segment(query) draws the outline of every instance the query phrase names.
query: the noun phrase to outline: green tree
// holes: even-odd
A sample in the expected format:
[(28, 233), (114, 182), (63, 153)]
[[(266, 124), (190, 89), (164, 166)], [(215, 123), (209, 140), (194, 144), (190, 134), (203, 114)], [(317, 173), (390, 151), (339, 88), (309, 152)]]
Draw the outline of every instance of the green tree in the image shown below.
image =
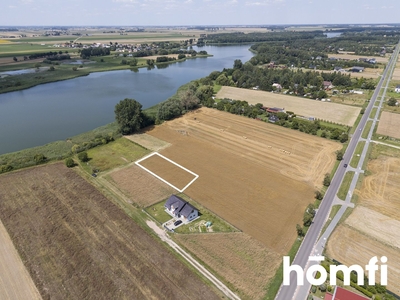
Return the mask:
[(181, 59), (186, 58), (186, 55), (182, 53), (181, 52), (178, 56), (178, 59)]
[(49, 71), (54, 71), (55, 69), (55, 67), (54, 66), (50, 66)]
[(65, 165), (69, 168), (74, 167), (75, 164), (73, 159), (71, 158), (67, 158), (65, 161)]
[(14, 62), (17, 62), (18, 61), (17, 57), (14, 56), (13, 58)]
[(234, 62), (233, 68), (235, 69), (239, 69), (242, 68), (243, 64), (241, 60), (240, 59), (236, 59)]
[(346, 133), (344, 133), (340, 135), (339, 139), (341, 143), (346, 143), (344, 142), (348, 141), (348, 134)]
[(323, 194), (319, 191), (315, 191), (315, 198), (318, 200), (322, 200), (323, 198)]
[(397, 100), (395, 98), (391, 97), (387, 102), (388, 106), (395, 106), (397, 102)]
[(120, 101), (115, 107), (115, 112), (116, 120), (119, 126), (119, 131), (125, 135), (130, 134), (140, 129), (143, 119), (142, 110), (141, 112), (142, 105), (134, 99), (130, 99), (126, 98), (126, 99)]
[(134, 67), (137, 66), (138, 62), (139, 61), (135, 58), (133, 58), (129, 63), (129, 65)]
[(79, 69), (75, 66), (73, 67), (72, 68), (73, 71), (77, 71)]
[(78, 155), (78, 159), (82, 162), (87, 162), (89, 160), (88, 155), (86, 151), (82, 152), (81, 151)]
[(299, 237), (300, 237), (304, 236), (303, 227), (302, 229), (301, 225), (297, 224), (296, 226), (296, 230)]
[(336, 156), (337, 160), (341, 161), (342, 159), (343, 161), (343, 151), (338, 151), (340, 150), (336, 151)]
[(329, 173), (326, 173), (323, 181), (323, 185), (328, 187), (330, 185), (331, 181)]
[(34, 156), (34, 160), (36, 164), (38, 164), (42, 163), (46, 161), (46, 157), (42, 154), (37, 154)]

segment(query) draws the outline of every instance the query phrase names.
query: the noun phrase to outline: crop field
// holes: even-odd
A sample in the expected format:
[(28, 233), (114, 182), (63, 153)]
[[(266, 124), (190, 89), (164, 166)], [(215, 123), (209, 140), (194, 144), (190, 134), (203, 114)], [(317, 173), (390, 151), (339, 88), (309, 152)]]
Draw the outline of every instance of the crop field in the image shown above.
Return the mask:
[(1, 243), (0, 252), (0, 299), (32, 299), (37, 300), (42, 299), (39, 293), (13, 244), (11, 239), (7, 231), (2, 222), (0, 222), (0, 245)]
[(360, 190), (356, 191), (359, 205), (346, 220), (344, 223), (337, 228), (329, 241), (328, 248), (328, 254), (339, 261), (348, 265), (355, 264), (365, 265), (372, 256), (387, 256), (389, 272), (388, 279), (389, 283), (388, 288), (399, 295), (400, 291), (400, 271), (398, 267), (400, 264), (400, 236), (398, 228), (400, 228), (400, 191), (399, 187), (400, 177), (400, 160), (399, 155), (400, 151), (393, 148), (385, 147), (378, 145), (373, 145), (372, 156), (372, 160), (368, 162), (367, 168), (371, 175), (365, 176)]
[(1, 176), (2, 188), (0, 192), (0, 216), (20, 254), (25, 265), (44, 299), (142, 299), (146, 298), (159, 299), (218, 299), (217, 295), (193, 273), (158, 242), (140, 227), (120, 209), (113, 204), (91, 185), (72, 170), (60, 163), (22, 170)]
[(166, 122), (149, 130), (148, 134), (168, 142), (172, 145), (160, 151), (161, 154), (199, 175), (198, 179), (184, 191), (187, 195), (230, 223), (261, 242), (272, 251), (282, 254), (288, 251), (296, 237), (295, 227), (301, 220), (305, 208), (313, 199), (315, 189), (321, 187), (324, 174), (330, 171), (335, 161), (335, 152), (343, 146), (334, 142), (251, 119), (207, 108), (201, 108), (180, 118)]
[(400, 58), (399, 56), (392, 76), (392, 80), (399, 81), (400, 81)]
[(392, 113), (383, 111), (380, 118), (377, 131), (377, 134), (379, 134), (396, 138), (400, 138), (400, 133), (399, 129), (400, 125), (400, 114)]
[(170, 144), (166, 142), (149, 135), (145, 133), (137, 133), (135, 134), (123, 136), (126, 138), (138, 144), (147, 149), (153, 150), (154, 151), (158, 151), (169, 146), (170, 146)]
[(242, 299), (262, 299), (265, 294), (265, 288), (268, 282), (274, 274), (274, 270), (278, 267), (282, 258), (275, 253), (269, 251), (261, 244), (253, 238), (244, 233), (219, 233), (217, 234), (207, 234), (175, 235), (176, 240), (213, 270), (220, 274), (231, 284), (238, 290)]
[(321, 119), (350, 126), (352, 127), (360, 111), (360, 108), (334, 103), (324, 102), (314, 100), (268, 92), (223, 86), (216, 96), (217, 98), (221, 99), (225, 98), (237, 100), (244, 100), (251, 104), (261, 103), (265, 106), (270, 107), (278, 107), (283, 108), (288, 111), (293, 111), (296, 115), (311, 116)]
[(148, 206), (168, 197), (176, 191), (174, 189), (139, 167), (133, 164), (128, 167), (111, 172), (108, 179), (112, 183), (120, 189), (135, 203), (143, 207)]

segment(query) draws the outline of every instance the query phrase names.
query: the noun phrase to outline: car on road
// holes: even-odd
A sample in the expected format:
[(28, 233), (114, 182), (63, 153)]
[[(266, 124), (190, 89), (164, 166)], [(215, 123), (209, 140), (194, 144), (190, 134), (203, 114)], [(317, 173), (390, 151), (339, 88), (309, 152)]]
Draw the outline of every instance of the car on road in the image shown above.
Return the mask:
[(344, 164), (344, 167), (347, 168), (348, 164)]
[(178, 221), (174, 222), (174, 226), (177, 226), (181, 224), (182, 222), (182, 220), (176, 220)]

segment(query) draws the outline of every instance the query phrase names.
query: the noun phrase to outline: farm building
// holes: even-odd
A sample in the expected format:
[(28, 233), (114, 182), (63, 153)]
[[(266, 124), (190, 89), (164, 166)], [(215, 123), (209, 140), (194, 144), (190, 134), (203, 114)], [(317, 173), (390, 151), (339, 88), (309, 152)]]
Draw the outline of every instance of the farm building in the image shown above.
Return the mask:
[(355, 66), (351, 68), (350, 71), (353, 72), (363, 72), (365, 68), (363, 67), (359, 67)]
[(331, 81), (323, 81), (323, 86), (325, 90), (330, 89), (331, 89), (335, 86), (333, 86)]
[(268, 119), (269, 122), (274, 123), (280, 120), (279, 119), (276, 115), (271, 115)]
[(175, 195), (171, 195), (166, 202), (164, 206), (167, 213), (173, 217), (180, 219), (185, 223), (187, 223), (198, 217), (199, 213), (198, 209), (193, 206), (189, 203), (181, 198)]
[(395, 89), (396, 94), (397, 93), (400, 93), (400, 85), (397, 85)]
[(324, 298), (324, 300), (363, 300), (370, 299), (365, 297), (354, 293), (350, 291), (337, 286), (336, 286), (333, 294), (327, 293), (326, 294)]

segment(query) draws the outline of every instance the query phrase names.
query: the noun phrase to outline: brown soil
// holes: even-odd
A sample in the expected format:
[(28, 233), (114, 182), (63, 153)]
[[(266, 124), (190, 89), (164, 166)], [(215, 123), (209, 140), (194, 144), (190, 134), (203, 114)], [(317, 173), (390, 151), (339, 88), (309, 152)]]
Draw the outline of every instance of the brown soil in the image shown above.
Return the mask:
[(400, 125), (400, 114), (391, 113), (387, 112), (383, 111), (385, 112), (382, 112), (378, 126), (377, 133), (383, 135), (385, 135), (396, 138), (400, 138), (400, 133), (399, 129)]
[(57, 163), (16, 172), (1, 176), (2, 188), (0, 192), (0, 216), (25, 264), (44, 299), (193, 299), (217, 299), (216, 295), (193, 273), (158, 242), (149, 235), (122, 211), (108, 200), (91, 185), (61, 163)]
[(203, 234), (177, 235), (176, 240), (212, 269), (223, 276), (225, 280), (232, 284), (234, 287), (240, 291), (240, 296), (244, 299), (262, 299), (265, 294), (265, 287), (274, 274), (274, 270), (279, 266), (281, 258), (275, 253), (269, 252), (264, 246), (248, 235), (243, 233)]
[(251, 104), (261, 103), (265, 106), (270, 107), (278, 107), (283, 108), (287, 111), (292, 111), (298, 115), (302, 115), (308, 117), (312, 116), (322, 120), (326, 120), (350, 126), (353, 125), (360, 111), (360, 108), (344, 105), (307, 99), (300, 97), (286, 95), (256, 90), (243, 89), (239, 88), (223, 86), (216, 96), (216, 97), (221, 99), (226, 98), (237, 100), (244, 100)]
[[(335, 161), (335, 151), (341, 148), (340, 144), (285, 128), (211, 109), (202, 108), (194, 112), (154, 128), (147, 133), (173, 144), (160, 153), (198, 174), (199, 178), (184, 191), (187, 195), (238, 228), (260, 241), (270, 249), (282, 254), (287, 253), (295, 238), (296, 223), (300, 223), (305, 208), (313, 199), (315, 187), (320, 187), (325, 173), (330, 171)], [(184, 131), (186, 135), (180, 133)]]
[(144, 167), (149, 170), (176, 187), (181, 190), (195, 178), (195, 175), (192, 174), (170, 162), (162, 157), (154, 155), (140, 162), (140, 165)]
[(132, 165), (132, 166), (110, 173), (111, 181), (127, 195), (132, 201), (141, 206), (146, 207), (162, 200), (166, 198), (175, 192), (175, 189), (169, 186), (152, 175), (136, 165)]
[(42, 299), (33, 281), (20, 258), (4, 225), (0, 221), (0, 299)]

